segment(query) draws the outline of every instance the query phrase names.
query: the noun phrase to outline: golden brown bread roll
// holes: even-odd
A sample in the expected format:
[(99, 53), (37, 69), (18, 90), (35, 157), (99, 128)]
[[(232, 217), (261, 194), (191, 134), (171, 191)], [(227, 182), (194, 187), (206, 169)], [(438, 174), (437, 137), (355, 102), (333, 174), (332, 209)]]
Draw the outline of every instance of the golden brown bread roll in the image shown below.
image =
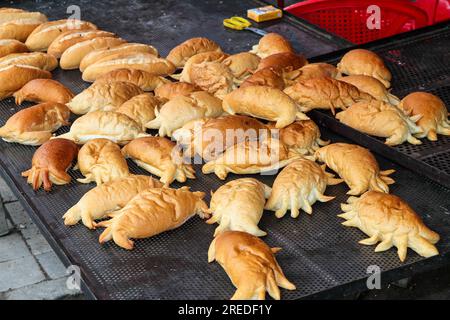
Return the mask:
[(125, 157), (130, 158), (139, 166), (151, 173), (162, 178), (159, 180), (167, 186), (175, 180), (182, 183), (188, 179), (195, 179), (195, 172), (192, 166), (189, 164), (184, 163), (181, 150), (177, 147), (175, 143), (165, 138), (155, 136), (157, 137), (148, 137), (136, 139), (127, 144), (122, 150), (122, 153)]
[(359, 101), (369, 101), (373, 99), (373, 97), (366, 93), (361, 91), (356, 87), (350, 84), (327, 77), (323, 77), (319, 78), (314, 78), (301, 82), (297, 82), (283, 91), (299, 104), (299, 109), (303, 112), (307, 112), (314, 109), (330, 109), (334, 115), (336, 109), (344, 109)]
[(344, 111), (337, 114), (336, 118), (343, 123), (357, 130), (367, 134), (379, 137), (387, 138), (385, 143), (392, 146), (400, 144), (406, 141), (412, 144), (421, 144), (422, 142), (413, 136), (423, 131), (415, 123), (421, 116), (415, 116), (409, 117), (396, 107), (377, 100), (373, 100), (369, 102), (362, 102), (356, 103)]
[(148, 93), (142, 93), (144, 94), (137, 95), (128, 100), (115, 110), (117, 112), (122, 113), (126, 115), (137, 122), (138, 124), (142, 126), (142, 130), (145, 131), (146, 129), (145, 125), (150, 121), (155, 118), (155, 109), (161, 105), (161, 101), (159, 99)]
[(294, 84), (295, 82), (304, 81), (314, 78), (318, 78), (325, 77), (335, 78), (339, 76), (339, 73), (336, 67), (330, 64), (324, 63), (311, 63), (305, 65), (299, 69), (292, 72), (288, 74), (287, 84), (290, 85)]
[(154, 75), (142, 70), (122, 68), (123, 69), (117, 69), (104, 74), (96, 79), (95, 82), (108, 82), (121, 81), (130, 82), (140, 87), (144, 91), (153, 91), (158, 87), (162, 85), (170, 82), (171, 81), (160, 76)]
[(51, 101), (59, 103), (64, 104), (68, 103), (74, 96), (72, 91), (59, 82), (54, 80), (48, 79), (35, 79), (30, 81), (26, 84), (18, 91), (14, 93), (15, 101), (18, 106), (24, 101), (41, 102), (51, 102)]
[(60, 58), (64, 51), (70, 47), (78, 43), (88, 40), (100, 37), (117, 37), (114, 33), (109, 32), (100, 30), (87, 30), (75, 31), (69, 30), (59, 35), (49, 46), (47, 50), (47, 53), (57, 58)]
[(93, 181), (98, 185), (118, 179), (129, 175), (129, 171), (127, 163), (121, 152), (121, 150), (119, 146), (108, 139), (101, 138), (97, 139), (92, 139), (82, 146), (78, 154), (78, 160), (77, 167), (85, 178), (76, 180), (81, 183), (89, 183)]
[(147, 123), (145, 127), (152, 129), (159, 129), (159, 136), (171, 136), (173, 131), (181, 127), (189, 121), (206, 117), (217, 117), (223, 114), (223, 112), (221, 100), (204, 91), (192, 92), (187, 96), (177, 96), (163, 105), (159, 110), (155, 110), (156, 115), (155, 119)]
[(324, 141), (320, 139), (320, 131), (317, 125), (311, 120), (298, 120), (287, 126), (278, 130), (280, 131), (274, 131), (275, 124), (271, 123), (268, 125), (272, 132), (279, 135), (278, 136), (280, 140), (288, 149), (304, 155), (309, 154), (314, 154), (314, 152), (322, 146), (327, 145), (330, 141)]
[(59, 20), (46, 22), (40, 25), (36, 28), (33, 31), (27, 38), (25, 43), (30, 51), (46, 51), (51, 43), (62, 33), (71, 30), (94, 30), (98, 28), (95, 25), (89, 22), (75, 19), (65, 19)]
[(393, 170), (380, 171), (377, 161), (369, 150), (353, 144), (341, 143), (334, 143), (327, 146), (323, 147), (316, 151), (315, 158), (324, 163), (341, 177), (351, 189), (346, 194), (353, 195), (359, 195), (369, 190), (373, 190), (382, 192), (389, 193), (389, 185), (395, 182), (392, 178), (387, 176), (396, 171)]
[(0, 69), (0, 100), (13, 95), (17, 91), (22, 88), (25, 84), (34, 79), (42, 78), (45, 79), (50, 79), (52, 76), (50, 72), (34, 67), (26, 65), (11, 65), (1, 68)]
[(271, 248), (260, 239), (247, 233), (238, 231), (226, 231), (214, 239), (210, 246), (208, 253), (208, 262), (217, 261), (225, 271), (233, 284), (237, 289), (231, 299), (234, 300), (248, 300), (252, 299), (264, 300), (266, 290), (273, 299), (280, 300), (280, 291), (278, 286), (288, 290), (295, 290), (296, 288), (285, 276), (274, 256), (274, 253), (278, 252), (281, 248)]
[(76, 119), (73, 123), (68, 133), (58, 136), (58, 138), (64, 138), (72, 140), (78, 144), (83, 144), (90, 140), (98, 138), (105, 138), (121, 145), (125, 144), (136, 138), (149, 136), (149, 134), (145, 133), (139, 124), (124, 114), (111, 111), (92, 111)]
[(328, 196), (324, 195), (327, 185), (334, 185), (342, 182), (341, 178), (336, 180), (332, 174), (325, 172), (325, 168), (320, 166), (313, 161), (306, 159), (298, 159), (287, 166), (280, 172), (273, 183), (272, 192), (265, 206), (265, 210), (275, 211), (276, 218), (281, 218), (286, 214), (287, 210), (291, 210), (291, 217), (296, 218), (299, 216), (299, 210), (301, 209), (307, 213), (312, 214), (312, 206), (317, 200), (321, 202), (328, 202), (335, 198), (334, 196)]
[(117, 54), (108, 58), (108, 60), (96, 62), (88, 66), (83, 72), (82, 77), (84, 81), (92, 82), (104, 74), (114, 70), (126, 68), (141, 70), (150, 73), (154, 75), (165, 76), (172, 74), (175, 70), (175, 66), (169, 61), (165, 59), (156, 57), (155, 55), (148, 53), (132, 52), (127, 54)]
[(67, 70), (78, 69), (80, 65), (82, 59), (89, 53), (95, 50), (113, 47), (127, 42), (123, 39), (114, 36), (112, 37), (98, 37), (80, 42), (73, 45), (66, 49), (62, 54), (60, 60), (60, 65), (61, 69)]
[(84, 194), (79, 201), (66, 212), (63, 216), (65, 225), (74, 225), (82, 220), (83, 224), (90, 229), (94, 229), (96, 224), (93, 220), (101, 219), (111, 212), (122, 208), (134, 197), (139, 193), (149, 188), (157, 188), (162, 187), (161, 183), (149, 176), (139, 175), (132, 175), (125, 177), (116, 179), (93, 188)]
[(191, 121), (187, 123), (181, 128), (175, 131), (172, 137), (180, 144), (186, 147), (184, 154), (189, 155), (192, 157), (196, 154), (200, 155), (204, 160), (209, 161), (218, 157), (224, 150), (233, 145), (248, 140), (255, 140), (266, 137), (270, 135), (268, 128), (261, 122), (251, 117), (236, 115), (227, 115), (216, 118), (205, 118)]
[(28, 51), (28, 49), (25, 44), (17, 40), (13, 39), (0, 39), (0, 58), (4, 57), (10, 54), (17, 53), (23, 53)]
[(34, 52), (30, 53), (14, 53), (0, 59), (0, 68), (2, 68), (11, 65), (26, 65), (36, 67), (43, 70), (50, 71), (54, 70), (58, 65), (58, 61), (52, 56), (48, 54), (40, 52)]
[(226, 149), (224, 153), (215, 159), (206, 163), (202, 168), (203, 174), (215, 173), (222, 181), (226, 178), (229, 172), (237, 174), (243, 174), (270, 173), (275, 174), (275, 171), (300, 158), (300, 155), (290, 152), (279, 140), (270, 138), (258, 141), (253, 140), (251, 141), (247, 140), (243, 142), (234, 145)]
[(274, 54), (270, 55), (262, 59), (259, 64), (257, 70), (260, 70), (268, 68), (280, 72), (290, 72), (300, 68), (307, 64), (308, 62), (304, 56), (296, 54), (292, 52), (281, 52)]
[(294, 51), (289, 41), (282, 36), (276, 33), (269, 33), (262, 37), (257, 45), (253, 46), (252, 51), (250, 52), (257, 54), (259, 57), (264, 58), (273, 54), (284, 52), (294, 52)]
[(385, 65), (382, 59), (375, 53), (371, 51), (364, 49), (356, 49), (348, 51), (342, 58), (341, 61), (337, 64), (337, 68), (341, 73), (349, 75), (364, 75), (371, 76), (379, 80), (386, 88), (390, 88), (390, 83), (392, 76), (389, 70)]
[(21, 41), (25, 41), (35, 28), (47, 21), (47, 17), (43, 14), (38, 12), (16, 11), (10, 8), (6, 8), (0, 12), (0, 39), (13, 39)]
[(269, 196), (271, 192), (271, 188), (255, 179), (251, 178), (241, 178), (229, 182), (221, 186), (212, 194), (209, 211), (212, 213), (212, 217), (206, 221), (209, 224), (218, 223), (219, 225), (215, 230), (214, 236), (229, 230), (246, 232), (255, 236), (265, 236), (267, 233), (259, 229), (258, 225), (263, 213), (265, 201)]
[(235, 90), (224, 97), (222, 105), (224, 110), (230, 114), (241, 114), (276, 122), (276, 128), (282, 128), (290, 124), (297, 119), (305, 120), (309, 118), (301, 112), (297, 110), (297, 105), (290, 97), (278, 89), (264, 86), (249, 86)]
[(215, 61), (222, 62), (228, 55), (220, 51), (209, 51), (207, 52), (202, 52), (194, 55), (187, 60), (180, 74), (172, 74), (171, 77), (182, 82), (192, 83), (189, 76), (192, 65), (197, 64), (204, 62), (208, 62)]
[(95, 50), (89, 53), (81, 60), (79, 69), (82, 72), (90, 65), (99, 61), (104, 61), (110, 59), (110, 58), (119, 54), (130, 53), (148, 53), (153, 55), (158, 56), (158, 52), (156, 48), (150, 45), (143, 44), (137, 43), (125, 43), (120, 45), (112, 47), (104, 48)]
[(160, 233), (180, 227), (183, 224), (194, 215), (198, 215), (202, 218), (208, 217), (206, 203), (202, 200), (204, 196), (204, 192), (191, 192), (188, 187), (183, 187), (179, 189), (161, 188), (150, 188), (143, 191), (136, 196), (120, 210), (113, 213), (114, 215), (112, 219), (98, 223), (97, 225), (106, 228), (99, 238), (99, 242), (102, 243), (112, 240), (121, 247), (130, 250), (134, 248), (134, 243), (131, 238), (141, 239), (150, 237)]
[(376, 191), (368, 191), (358, 198), (353, 196), (348, 199), (346, 204), (341, 204), (341, 208), (345, 213), (337, 215), (347, 221), (341, 223), (345, 226), (356, 227), (370, 237), (359, 242), (360, 244), (367, 245), (373, 245), (380, 242), (375, 249), (375, 253), (388, 250), (393, 246), (397, 247), (398, 256), (402, 262), (405, 261), (408, 247), (423, 257), (430, 257), (440, 254), (434, 244), (438, 242), (440, 238), (438, 234), (427, 227), (417, 213), (403, 200), (397, 196)]
[(228, 93), (235, 89), (234, 78), (232, 73), (230, 69), (225, 65), (217, 61), (213, 61), (209, 62), (204, 62), (197, 64), (192, 64), (189, 75), (191, 83), (212, 94), (221, 99)]
[(443, 101), (438, 97), (429, 93), (423, 92), (412, 92), (401, 100), (399, 107), (401, 109), (409, 116), (421, 116), (417, 123), (417, 124), (421, 129), (423, 131), (415, 136), (419, 138), (427, 137), (431, 141), (437, 141), (437, 134), (450, 135), (450, 122), (448, 119), (448, 111)]
[(248, 52), (242, 52), (230, 56), (223, 60), (223, 64), (229, 68), (234, 78), (236, 83), (239, 83), (249, 76), (252, 74), (250, 73), (257, 69), (261, 59), (255, 54)]
[(0, 135), (6, 142), (14, 142), (27, 145), (40, 145), (47, 141), (52, 137), (52, 133), (62, 126), (70, 124), (68, 122), (70, 111), (65, 105), (53, 102), (46, 102), (27, 108), (20, 110), (8, 119), (4, 125), (0, 129)]
[(340, 77), (339, 80), (353, 85), (357, 87), (361, 91), (368, 93), (376, 99), (381, 101), (395, 105), (398, 105), (400, 102), (399, 98), (391, 94), (381, 82), (375, 78), (370, 76), (364, 75), (352, 75), (350, 76)]
[(105, 82), (95, 83), (74, 97), (67, 105), (72, 112), (79, 115), (98, 110), (105, 111), (114, 111), (125, 102), (135, 96), (143, 93), (143, 91), (137, 86), (129, 82), (113, 81), (115, 82)]
[(267, 68), (267, 69), (258, 70), (246, 79), (241, 83), (240, 88), (244, 88), (250, 86), (266, 86), (282, 90), (285, 88), (285, 82), (282, 76), (279, 72)]
[(184, 82), (170, 82), (157, 87), (154, 91), (156, 97), (163, 100), (170, 100), (175, 97), (179, 95), (186, 96), (193, 92), (200, 91), (202, 89), (193, 84)]
[(187, 40), (173, 48), (169, 53), (166, 59), (170, 61), (178, 68), (183, 67), (188, 59), (198, 53), (213, 51), (220, 52), (222, 51), (219, 45), (210, 39), (198, 37), (199, 38), (192, 38)]
[(70, 183), (71, 179), (70, 175), (66, 174), (78, 152), (78, 146), (72, 141), (65, 139), (53, 139), (46, 142), (39, 147), (34, 154), (32, 160), (32, 168), (21, 173), (22, 177), (27, 177), (27, 182), (32, 185), (34, 190), (38, 190), (43, 185), (45, 191), (51, 191), (52, 184), (61, 185)]

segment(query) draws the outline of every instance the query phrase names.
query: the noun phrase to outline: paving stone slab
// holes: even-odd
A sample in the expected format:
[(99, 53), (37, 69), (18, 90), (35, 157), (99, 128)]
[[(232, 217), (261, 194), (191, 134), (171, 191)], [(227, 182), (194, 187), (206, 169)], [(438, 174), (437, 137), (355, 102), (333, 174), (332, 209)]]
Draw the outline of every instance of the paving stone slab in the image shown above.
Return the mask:
[(76, 296), (80, 294), (80, 292), (76, 290), (69, 290), (66, 285), (66, 277), (57, 279), (44, 281), (42, 282), (27, 286), (4, 293), (4, 300), (44, 300), (67, 299), (72, 296)]
[(60, 278), (66, 276), (66, 269), (61, 261), (55, 252), (51, 251), (49, 252), (43, 253), (35, 256), (37, 259), (42, 268), (45, 272), (51, 279), (55, 279)]
[(29, 285), (37, 283), (44, 280), (45, 277), (40, 268), (38, 264), (33, 256), (29, 255), (21, 258), (0, 263), (0, 292), (3, 292), (12, 289), (18, 288)]
[(4, 262), (21, 258), (27, 256), (31, 256), (31, 253), (28, 248), (25, 242), (20, 234), (16, 232), (17, 233), (12, 233), (2, 237), (0, 237), (0, 262)]

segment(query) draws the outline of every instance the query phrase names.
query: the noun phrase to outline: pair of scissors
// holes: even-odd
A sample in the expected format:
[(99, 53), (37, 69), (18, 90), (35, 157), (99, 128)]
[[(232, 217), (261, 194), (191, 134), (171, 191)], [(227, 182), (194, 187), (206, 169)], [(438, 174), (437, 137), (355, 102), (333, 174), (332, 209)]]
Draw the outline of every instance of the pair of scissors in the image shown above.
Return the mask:
[(263, 36), (267, 34), (267, 32), (263, 30), (257, 28), (251, 27), (251, 22), (244, 18), (237, 16), (233, 16), (233, 17), (226, 19), (223, 20), (223, 25), (228, 28), (236, 30), (247, 30), (255, 33), (259, 35)]

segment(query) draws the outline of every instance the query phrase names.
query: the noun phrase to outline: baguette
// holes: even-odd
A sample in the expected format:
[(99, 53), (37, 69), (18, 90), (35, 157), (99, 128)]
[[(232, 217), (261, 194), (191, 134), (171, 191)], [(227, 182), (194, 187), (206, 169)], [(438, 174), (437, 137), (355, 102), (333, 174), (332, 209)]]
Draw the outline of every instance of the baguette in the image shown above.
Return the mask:
[(48, 48), (47, 53), (57, 58), (60, 58), (64, 51), (70, 47), (78, 43), (88, 40), (101, 37), (116, 37), (114, 33), (109, 32), (100, 30), (84, 30), (82, 31), (67, 31), (58, 36), (50, 45)]
[(11, 39), (0, 39), (0, 58), (4, 57), (10, 54), (17, 53), (23, 53), (28, 51), (28, 49), (25, 44), (17, 40)]
[(98, 29), (95, 25), (89, 22), (84, 21), (75, 19), (62, 19), (64, 20), (59, 20), (47, 22), (42, 24), (35, 29), (33, 31), (26, 40), (25, 44), (26, 44), (30, 51), (46, 51), (50, 44), (61, 34), (69, 30), (87, 30)]
[(219, 45), (210, 39), (198, 37), (199, 38), (192, 38), (187, 40), (173, 48), (169, 53), (166, 59), (170, 61), (178, 68), (182, 68), (190, 57), (202, 52), (206, 52), (213, 51), (220, 52), (222, 51)]
[(35, 29), (44, 22), (46, 22), (38, 18), (32, 18), (26, 19), (15, 20), (3, 23), (0, 24), (0, 39), (15, 39), (21, 41), (25, 41), (32, 32)]
[(24, 20), (30, 19), (40, 21), (42, 23), (47, 21), (47, 17), (43, 14), (39, 12), (31, 12), (18, 9), (10, 8), (2, 8), (4, 9), (0, 11), (0, 24), (6, 23), (11, 21)]
[(130, 82), (140, 87), (144, 91), (153, 91), (157, 88), (167, 83), (171, 83), (171, 81), (160, 76), (154, 75), (145, 71), (141, 70), (133, 69), (128, 69), (125, 68), (121, 69), (117, 69), (104, 74), (96, 79), (95, 83), (106, 82), (110, 82), (119, 81)]
[(35, 79), (30, 81), (18, 91), (14, 93), (15, 101), (17, 105), (21, 105), (23, 101), (39, 102), (51, 102), (51, 101), (63, 104), (67, 104), (74, 96), (71, 90), (66, 87), (57, 81), (49, 79)]
[(82, 60), (80, 64), (80, 71), (82, 72), (90, 65), (97, 62), (102, 61), (108, 60), (118, 54), (129, 53), (139, 53), (137, 52), (153, 54), (153, 55), (158, 56), (158, 50), (154, 47), (150, 45), (143, 44), (137, 43), (125, 43), (114, 47), (95, 50), (86, 55)]
[(26, 65), (35, 67), (44, 70), (48, 71), (52, 71), (58, 66), (58, 62), (56, 58), (46, 53), (40, 52), (33, 52), (29, 53), (14, 53), (0, 59), (0, 68), (2, 68), (11, 65)]
[(80, 42), (70, 47), (62, 53), (60, 61), (60, 65), (62, 69), (67, 70), (75, 69), (79, 68), (81, 61), (88, 53), (98, 49), (111, 47), (116, 46), (127, 42), (123, 39), (114, 37), (99, 37), (96, 38)]
[(25, 65), (11, 65), (1, 68), (0, 69), (0, 100), (13, 95), (13, 93), (22, 88), (25, 84), (34, 79), (40, 78), (51, 79), (51, 73), (47, 71), (34, 67)]
[(172, 74), (175, 70), (175, 66), (169, 61), (165, 59), (156, 57), (155, 55), (147, 53), (130, 53), (132, 54), (124, 55), (120, 54), (115, 56), (110, 60), (99, 62), (92, 64), (85, 69), (82, 75), (84, 81), (92, 82), (97, 78), (104, 74), (114, 70), (126, 68), (133, 69), (142, 70), (154, 75), (164, 76)]

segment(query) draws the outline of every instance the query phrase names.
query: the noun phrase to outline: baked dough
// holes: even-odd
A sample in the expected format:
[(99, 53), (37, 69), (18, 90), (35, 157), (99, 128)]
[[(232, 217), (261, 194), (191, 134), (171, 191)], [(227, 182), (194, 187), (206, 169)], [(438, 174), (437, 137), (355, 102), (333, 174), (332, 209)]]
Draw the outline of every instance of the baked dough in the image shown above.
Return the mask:
[(389, 70), (385, 65), (382, 59), (375, 53), (371, 51), (364, 49), (356, 49), (348, 51), (342, 58), (341, 61), (337, 64), (337, 68), (341, 73), (349, 75), (364, 75), (371, 76), (379, 80), (386, 88), (390, 88), (390, 83), (392, 76)]
[(32, 168), (21, 173), (22, 177), (27, 177), (27, 182), (32, 185), (34, 190), (38, 190), (43, 185), (45, 191), (50, 191), (53, 184), (60, 185), (67, 184), (71, 181), (71, 177), (67, 173), (67, 171), (76, 157), (78, 152), (78, 146), (72, 141), (64, 139), (54, 139), (46, 142), (39, 147), (34, 154), (32, 160)]
[(124, 114), (110, 111), (92, 111), (76, 119), (73, 123), (68, 133), (60, 135), (58, 137), (72, 140), (78, 144), (83, 144), (93, 139), (100, 138), (108, 139), (121, 145), (126, 144), (132, 140), (141, 137), (146, 137), (150, 135), (144, 132), (140, 125)]
[(84, 194), (79, 201), (66, 212), (63, 216), (65, 225), (75, 225), (81, 220), (84, 225), (90, 229), (95, 229), (96, 224), (94, 220), (102, 219), (109, 213), (124, 207), (127, 203), (139, 193), (149, 188), (157, 188), (162, 187), (161, 183), (149, 176), (139, 175), (132, 175), (125, 177), (116, 179), (93, 188)]
[(192, 38), (187, 40), (173, 48), (169, 53), (166, 59), (170, 61), (178, 68), (182, 68), (185, 64), (189, 58), (199, 53), (213, 51), (220, 52), (222, 51), (218, 44), (211, 40), (210, 39), (198, 37), (199, 38)]
[(0, 127), (0, 137), (7, 142), (14, 142), (22, 144), (35, 146), (40, 145), (47, 141), (52, 137), (52, 133), (57, 130), (62, 126), (69, 125), (68, 119), (69, 121), (70, 112), (68, 108), (62, 104), (51, 102), (47, 102), (36, 105), (20, 110), (8, 119), (4, 126)]
[(167, 101), (179, 95), (188, 96), (191, 92), (203, 91), (199, 87), (193, 84), (184, 82), (169, 82), (154, 89), (155, 96), (159, 98)]
[(257, 69), (261, 59), (255, 54), (248, 52), (242, 52), (230, 56), (223, 60), (223, 64), (228, 67), (232, 74), (235, 82), (238, 83), (242, 82), (244, 79), (251, 75), (251, 73)]
[(285, 93), (298, 103), (299, 109), (303, 112), (307, 112), (314, 109), (330, 109), (333, 114), (335, 114), (335, 109), (345, 109), (355, 103), (361, 101), (369, 101), (373, 99), (373, 97), (366, 93), (361, 91), (356, 87), (350, 84), (327, 77), (320, 77), (298, 82), (284, 90)]
[(260, 39), (259, 43), (253, 46), (251, 52), (257, 54), (259, 57), (264, 58), (273, 54), (284, 52), (294, 52), (294, 51), (289, 41), (282, 36), (276, 33), (268, 33)]
[(49, 79), (52, 77), (51, 73), (47, 71), (34, 67), (26, 65), (12, 65), (0, 68), (0, 100), (13, 95), (13, 93), (17, 91), (22, 88), (25, 84), (34, 79), (42, 78)]
[(285, 81), (280, 73), (271, 69), (263, 69), (257, 71), (246, 79), (246, 80), (241, 83), (240, 88), (244, 88), (250, 86), (266, 86), (282, 90), (285, 88)]
[(394, 170), (381, 171), (375, 158), (369, 150), (354, 144), (340, 143), (334, 143), (321, 148), (315, 153), (315, 158), (324, 163), (342, 177), (351, 190), (346, 193), (352, 195), (359, 195), (369, 190), (373, 190), (382, 192), (389, 193), (389, 185), (395, 182), (392, 178), (387, 176), (396, 171)]
[(47, 21), (47, 17), (43, 14), (39, 12), (32, 12), (10, 8), (5, 8), (0, 11), (0, 39), (10, 39), (14, 40), (25, 41), (32, 31), (36, 28), (43, 23)]
[(137, 86), (129, 82), (113, 81), (115, 82), (105, 82), (95, 83), (74, 97), (67, 105), (72, 112), (78, 115), (86, 114), (86, 113), (99, 110), (102, 111), (114, 111), (125, 102), (135, 96), (143, 93), (143, 91)]
[(354, 104), (348, 109), (337, 114), (336, 118), (345, 124), (361, 132), (379, 137), (387, 138), (385, 143), (392, 146), (401, 144), (406, 141), (413, 144), (421, 144), (422, 142), (413, 136), (423, 131), (414, 123), (421, 117), (417, 116), (407, 117), (402, 111), (396, 107), (377, 100), (373, 100), (369, 102), (361, 102)]
[(228, 115), (215, 118), (205, 118), (191, 121), (187, 123), (181, 128), (174, 131), (172, 138), (185, 147), (184, 153), (192, 157), (196, 154), (200, 155), (206, 161), (214, 160), (226, 149), (237, 143), (243, 142), (245, 140), (256, 140), (270, 135), (268, 128), (256, 119), (250, 117), (237, 115)]
[(190, 76), (189, 76), (192, 65), (197, 64), (204, 62), (215, 61), (222, 62), (228, 55), (220, 51), (210, 51), (206, 52), (202, 52), (194, 55), (187, 60), (183, 68), (181, 73), (177, 74), (172, 74), (170, 77), (180, 81), (180, 82), (184, 82), (191, 83)]
[(303, 120), (310, 119), (304, 114), (297, 110), (297, 105), (290, 97), (278, 89), (264, 86), (249, 86), (235, 90), (224, 97), (223, 102), (223, 110), (231, 114), (241, 114), (276, 122), (276, 128), (282, 128), (292, 123), (297, 119)]
[(237, 174), (253, 174), (265, 172), (266, 174), (271, 173), (285, 166), (299, 158), (300, 155), (290, 153), (286, 147), (276, 139), (266, 139), (258, 141), (247, 141), (236, 144), (226, 149), (225, 152), (214, 160), (207, 162), (202, 168), (202, 172), (206, 174), (214, 172), (223, 181), (230, 172)]
[(246, 232), (255, 236), (265, 236), (266, 233), (258, 228), (258, 224), (262, 216), (266, 199), (270, 196), (271, 188), (255, 179), (251, 178), (242, 178), (228, 182), (217, 189), (211, 196), (210, 209), (209, 209), (213, 216), (205, 222), (209, 224), (218, 223), (219, 225), (215, 230), (214, 236), (229, 230)]
[(46, 53), (40, 52), (33, 52), (29, 53), (14, 53), (0, 59), (0, 69), (12, 65), (25, 65), (35, 67), (47, 71), (52, 71), (58, 66), (58, 62), (56, 58)]
[(179, 189), (161, 188), (150, 188), (143, 191), (136, 196), (121, 209), (113, 213), (113, 218), (109, 220), (100, 222), (96, 225), (106, 228), (99, 238), (99, 242), (102, 243), (112, 240), (121, 247), (130, 250), (134, 248), (134, 243), (130, 238), (147, 238), (179, 227), (196, 214), (203, 218), (208, 216), (207, 212), (208, 208), (205, 202), (202, 200), (205, 194), (202, 192), (191, 192), (188, 187), (183, 187)]
[(261, 59), (257, 69), (260, 70), (268, 68), (280, 72), (290, 72), (300, 68), (307, 64), (308, 62), (304, 56), (296, 54), (292, 52), (282, 52), (273, 54)]
[(434, 244), (438, 242), (440, 238), (438, 234), (427, 227), (417, 213), (403, 200), (397, 196), (376, 191), (368, 191), (358, 198), (353, 196), (348, 199), (346, 204), (341, 204), (341, 208), (345, 213), (338, 215), (338, 216), (347, 220), (341, 224), (350, 227), (356, 227), (370, 237), (359, 242), (360, 244), (367, 245), (373, 245), (380, 242), (375, 249), (375, 253), (388, 250), (393, 246), (397, 247), (397, 252), (401, 262), (405, 261), (408, 247), (412, 249), (421, 256), (426, 257), (434, 256), (440, 254)]
[(29, 51), (25, 44), (17, 40), (13, 39), (0, 39), (0, 56), (1, 58), (14, 53), (21, 53)]
[(78, 154), (78, 160), (77, 167), (85, 178), (76, 180), (81, 183), (89, 183), (94, 181), (97, 185), (118, 179), (129, 175), (129, 171), (127, 163), (121, 152), (120, 146), (107, 139), (100, 138), (98, 139), (93, 139), (84, 144)]
[(409, 116), (421, 116), (417, 123), (423, 132), (416, 134), (416, 137), (420, 138), (427, 137), (429, 141), (437, 141), (437, 134), (450, 135), (450, 122), (448, 118), (448, 111), (443, 101), (438, 97), (429, 93), (423, 92), (413, 92), (402, 99), (399, 107)]
[(118, 108), (115, 111), (126, 115), (137, 122), (138, 124), (142, 126), (142, 130), (145, 131), (146, 129), (145, 124), (154, 119), (155, 117), (155, 109), (158, 108), (161, 103), (161, 101), (149, 93), (143, 93), (133, 97), (129, 100), (125, 102)]
[(15, 101), (17, 105), (21, 105), (23, 101), (42, 102), (55, 102), (63, 104), (67, 104), (74, 96), (72, 91), (59, 82), (54, 80), (48, 79), (35, 79), (30, 81), (26, 84), (18, 91), (14, 93)]
[(159, 129), (159, 135), (163, 137), (166, 136), (172, 136), (173, 131), (180, 128), (189, 121), (206, 117), (217, 117), (223, 114), (222, 104), (221, 100), (204, 91), (197, 92), (193, 92), (187, 96), (177, 96), (163, 105), (159, 110), (155, 109), (156, 118), (155, 119), (147, 123), (145, 127), (152, 129)]
[(234, 83), (234, 77), (229, 67), (217, 61), (212, 61), (210, 62), (204, 62), (197, 64), (193, 64), (190, 69), (190, 73), (189, 75), (191, 83), (212, 94), (221, 99), (228, 93), (234, 90), (236, 87)]
[(353, 85), (357, 87), (361, 91), (368, 93), (376, 99), (390, 104), (397, 105), (400, 103), (400, 99), (389, 92), (383, 84), (383, 83), (373, 77), (365, 75), (352, 75), (350, 76), (340, 77), (339, 80)]
[(298, 159), (287, 166), (279, 173), (274, 182), (272, 192), (265, 206), (265, 210), (275, 211), (276, 218), (281, 218), (286, 214), (287, 210), (291, 210), (291, 217), (296, 218), (299, 216), (299, 210), (301, 209), (307, 213), (312, 215), (312, 205), (318, 200), (321, 202), (328, 202), (335, 198), (334, 196), (328, 196), (324, 195), (327, 185), (334, 185), (343, 181), (340, 179), (335, 179), (332, 174), (325, 172), (325, 168), (308, 159)]
[(285, 276), (275, 258), (274, 253), (278, 252), (281, 248), (271, 248), (260, 239), (247, 233), (238, 231), (227, 231), (222, 233), (214, 239), (210, 246), (208, 253), (208, 262), (217, 261), (225, 271), (233, 284), (237, 289), (231, 299), (234, 300), (246, 300), (253, 299), (264, 300), (266, 290), (273, 299), (280, 300), (280, 292), (279, 287), (289, 290), (295, 290), (296, 288)]
[(188, 179), (195, 179), (195, 172), (192, 166), (184, 162), (182, 151), (175, 143), (163, 137), (146, 137), (133, 140), (122, 149), (122, 153), (126, 158), (130, 158), (139, 166), (151, 173), (162, 178), (159, 180), (167, 186), (176, 181), (183, 183)]
[(104, 74), (95, 80), (96, 83), (105, 82), (110, 82), (119, 81), (130, 82), (140, 87), (144, 91), (153, 91), (158, 87), (162, 85), (170, 82), (171, 81), (160, 76), (154, 75), (142, 70), (122, 68), (123, 69), (117, 69)]
[(294, 71), (289, 74), (288, 84), (291, 85), (295, 82), (300, 82), (315, 78), (327, 77), (334, 78), (338, 77), (339, 73), (336, 67), (330, 64), (324, 63), (311, 63), (305, 65), (299, 69)]
[(298, 120), (289, 125), (288, 126), (278, 130), (274, 129), (275, 125), (271, 122), (268, 127), (272, 129), (272, 134), (277, 134), (280, 140), (287, 148), (303, 155), (312, 154), (322, 146), (326, 145), (330, 142), (320, 139), (321, 134), (319, 129), (317, 125), (311, 120)]

